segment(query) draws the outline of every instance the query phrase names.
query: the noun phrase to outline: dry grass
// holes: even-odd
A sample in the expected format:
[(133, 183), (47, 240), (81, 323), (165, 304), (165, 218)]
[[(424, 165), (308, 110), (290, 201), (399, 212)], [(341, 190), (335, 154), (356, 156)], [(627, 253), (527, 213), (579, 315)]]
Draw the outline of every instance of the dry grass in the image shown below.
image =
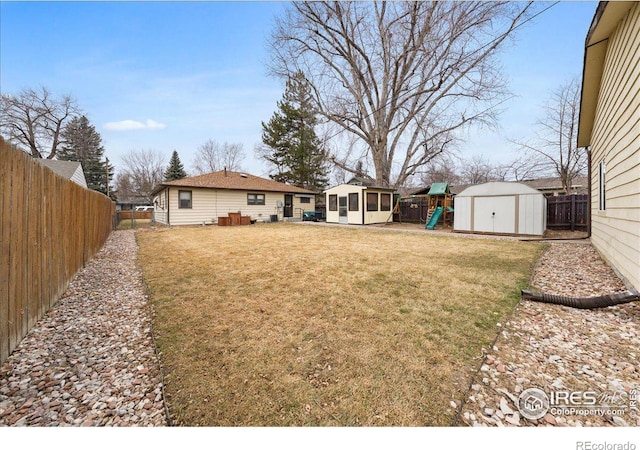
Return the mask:
[(461, 399), (482, 355), (482, 348), (489, 345), (497, 333), (496, 323), (503, 320), (519, 297), (519, 289), (526, 286), (534, 264), (542, 248), (541, 244), (439, 237), (365, 229), (275, 224), (240, 227), (214, 227), (173, 229), (138, 234), (141, 263), (155, 309), (155, 330), (166, 377), (166, 392), (172, 420), (181, 425), (232, 426), (356, 426), (449, 426), (455, 415), (449, 401)]

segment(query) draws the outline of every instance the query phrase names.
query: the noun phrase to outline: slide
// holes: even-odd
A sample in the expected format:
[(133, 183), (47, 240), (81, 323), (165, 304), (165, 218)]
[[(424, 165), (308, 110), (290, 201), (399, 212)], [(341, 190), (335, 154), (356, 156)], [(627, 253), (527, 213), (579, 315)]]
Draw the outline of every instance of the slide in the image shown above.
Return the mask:
[(431, 230), (435, 229), (436, 224), (438, 221), (441, 215), (442, 215), (443, 209), (442, 207), (437, 207), (433, 213), (430, 219), (425, 228), (426, 229)]

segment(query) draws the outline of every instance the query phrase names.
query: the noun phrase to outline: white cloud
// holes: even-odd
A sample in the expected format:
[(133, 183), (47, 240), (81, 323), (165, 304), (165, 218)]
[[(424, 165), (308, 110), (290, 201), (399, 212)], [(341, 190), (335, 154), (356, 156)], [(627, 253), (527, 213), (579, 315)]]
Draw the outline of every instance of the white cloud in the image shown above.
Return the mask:
[(131, 120), (126, 120), (115, 122), (109, 122), (104, 125), (104, 129), (114, 131), (125, 131), (145, 129), (162, 129), (166, 127), (166, 124), (161, 123), (148, 118), (145, 123), (137, 121)]
[(148, 119), (146, 122), (146, 127), (150, 129), (162, 129), (166, 127), (166, 125), (162, 123), (157, 122), (151, 119)]

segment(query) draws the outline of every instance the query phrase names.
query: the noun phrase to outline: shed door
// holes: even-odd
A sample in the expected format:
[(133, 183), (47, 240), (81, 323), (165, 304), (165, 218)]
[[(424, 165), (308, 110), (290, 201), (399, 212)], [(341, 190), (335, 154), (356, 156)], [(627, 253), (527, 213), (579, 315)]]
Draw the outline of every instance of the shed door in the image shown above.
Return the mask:
[(346, 224), (348, 223), (347, 208), (347, 198), (346, 196), (342, 197), (342, 196), (338, 198), (339, 216), (339, 223), (343, 223)]
[(474, 231), (478, 232), (501, 233), (513, 234), (516, 232), (515, 223), (515, 206), (516, 208), (515, 196), (495, 196), (493, 197), (474, 197)]

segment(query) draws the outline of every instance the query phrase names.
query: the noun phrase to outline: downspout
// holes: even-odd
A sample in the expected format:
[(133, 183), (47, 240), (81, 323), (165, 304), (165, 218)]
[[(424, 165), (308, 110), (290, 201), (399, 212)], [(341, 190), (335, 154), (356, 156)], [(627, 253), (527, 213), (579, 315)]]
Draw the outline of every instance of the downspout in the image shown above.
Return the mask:
[(171, 226), (170, 221), (170, 188), (168, 187), (165, 195), (166, 197), (167, 215), (167, 226)]
[(629, 291), (622, 293), (592, 297), (572, 297), (521, 290), (522, 299), (530, 300), (545, 303), (560, 305), (581, 309), (593, 309), (607, 307), (636, 301), (640, 300), (640, 295), (636, 292)]
[(592, 220), (592, 216), (591, 212), (592, 208), (592, 170), (591, 163), (592, 165), (591, 151), (590, 146), (586, 146), (585, 149), (587, 153), (588, 159), (588, 197), (587, 220), (587, 239), (591, 238)]

